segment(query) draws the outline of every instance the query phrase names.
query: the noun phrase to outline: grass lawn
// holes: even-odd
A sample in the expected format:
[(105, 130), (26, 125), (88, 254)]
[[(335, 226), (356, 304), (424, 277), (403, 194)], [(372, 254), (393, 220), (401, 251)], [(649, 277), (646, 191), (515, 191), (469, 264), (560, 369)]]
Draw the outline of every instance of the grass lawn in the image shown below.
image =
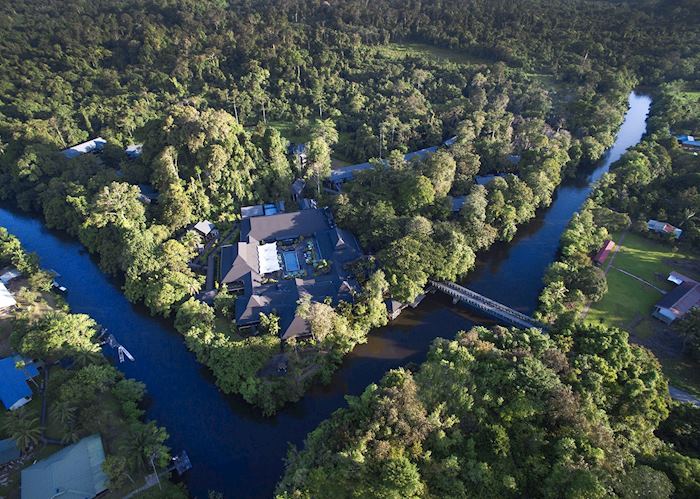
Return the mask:
[[(667, 291), (673, 289), (674, 285), (666, 280), (669, 273), (674, 270), (700, 280), (700, 261), (697, 256), (682, 250), (676, 251), (670, 246), (633, 233), (627, 233), (620, 249), (614, 258), (612, 266), (607, 274), (608, 292), (600, 302), (592, 304), (586, 318), (587, 322), (596, 323), (600, 322), (628, 330), (640, 342), (652, 349), (662, 363), (663, 369), (673, 385), (693, 393), (700, 395), (700, 374), (695, 363), (686, 359), (676, 346), (668, 341), (668, 327), (651, 316), (654, 304), (662, 298), (662, 292), (627, 275), (616, 269), (622, 269), (652, 284), (657, 288)], [(620, 241), (620, 234), (613, 234), (614, 241)]]
[(427, 44), (419, 43), (389, 43), (391, 44), (377, 47), (377, 51), (389, 58), (397, 59), (414, 56), (427, 56), (434, 59), (459, 64), (469, 65), (482, 64), (493, 64), (491, 60), (470, 55), (463, 51), (456, 49), (450, 49), (442, 48)]
[(309, 141), (309, 136), (305, 134), (300, 134), (296, 128), (295, 124), (293, 122), (285, 121), (269, 121), (268, 125), (278, 130), (282, 136), (288, 140), (293, 143), (305, 143)]

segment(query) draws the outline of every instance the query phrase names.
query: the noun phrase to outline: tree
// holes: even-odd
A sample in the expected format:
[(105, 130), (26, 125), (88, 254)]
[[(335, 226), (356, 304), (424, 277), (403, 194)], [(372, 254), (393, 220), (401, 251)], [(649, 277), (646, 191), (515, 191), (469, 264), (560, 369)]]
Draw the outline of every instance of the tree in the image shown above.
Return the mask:
[(684, 344), (694, 356), (700, 358), (700, 307), (694, 307), (683, 317), (680, 320), (674, 321), (673, 327), (683, 339)]
[(423, 291), (429, 276), (426, 270), (422, 243), (411, 237), (406, 236), (393, 242), (377, 256), (384, 266), (392, 297), (402, 302), (410, 303)]
[(262, 153), (262, 160), (257, 163), (255, 174), (255, 191), (261, 200), (268, 201), (286, 197), (293, 179), (292, 171), (287, 156), (287, 142), (276, 129), (267, 126), (262, 134), (258, 136), (259, 146)]
[(120, 445), (120, 453), (128, 458), (128, 468), (134, 472), (145, 471), (151, 468), (152, 461), (158, 467), (162, 467), (167, 464), (169, 457), (169, 453), (168, 449), (164, 444), (168, 437), (164, 428), (157, 427), (155, 423), (152, 421), (144, 424), (139, 422), (133, 424), (123, 438)]
[(423, 169), (424, 175), (431, 180), (434, 188), (436, 197), (445, 197), (450, 191), (455, 178), (456, 166), (455, 160), (449, 152), (440, 150), (434, 153), (426, 160)]
[(93, 360), (99, 357), (100, 353), (99, 347), (94, 341), (96, 330), (96, 323), (89, 316), (82, 314), (71, 314), (55, 311), (46, 314), (35, 322), (29, 324), (26, 330), (20, 330), (14, 333), (13, 340), (18, 344), (19, 350), (22, 354), (31, 357), (37, 357), (49, 362), (66, 357), (80, 357)]
[(413, 175), (406, 175), (398, 185), (397, 200), (398, 207), (401, 212), (405, 214), (414, 214), (419, 212), (420, 210), (433, 203), (435, 199), (435, 189), (429, 179), (422, 175), (415, 176)]
[(304, 176), (308, 179), (313, 179), (317, 186), (317, 194), (320, 195), (321, 191), (321, 184), (324, 179), (330, 175), (331, 169), (331, 154), (329, 145), (323, 137), (315, 137), (309, 142), (307, 152), (307, 174)]
[(125, 456), (115, 455), (108, 455), (102, 464), (102, 469), (108, 477), (109, 483), (109, 488), (112, 490), (118, 490), (127, 485), (127, 480), (132, 480), (128, 473), (128, 461)]
[(266, 90), (270, 74), (269, 70), (262, 67), (259, 62), (255, 60), (251, 60), (247, 65), (245, 75), (242, 79), (242, 85), (252, 97), (252, 99), (260, 105), (262, 114), (263, 122), (267, 123), (265, 103), (269, 101)]
[(40, 442), (42, 431), (39, 422), (39, 418), (25, 407), (20, 408), (6, 413), (3, 425), (3, 429), (15, 442), (20, 451), (25, 452)]

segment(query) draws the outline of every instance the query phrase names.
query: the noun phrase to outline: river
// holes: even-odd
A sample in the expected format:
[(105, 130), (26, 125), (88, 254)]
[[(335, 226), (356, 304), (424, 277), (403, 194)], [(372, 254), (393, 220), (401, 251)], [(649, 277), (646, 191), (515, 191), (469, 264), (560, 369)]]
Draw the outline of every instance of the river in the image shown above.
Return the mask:
[[(485, 321), (461, 306), (453, 306), (448, 298), (438, 295), (429, 296), (418, 309), (407, 311), (389, 326), (373, 332), (366, 344), (358, 346), (345, 360), (329, 385), (312, 389), (303, 400), (288, 407), (272, 418), (263, 418), (239, 397), (223, 395), (216, 387), (208, 371), (197, 362), (169, 321), (152, 318), (142, 306), (130, 304), (121, 293), (118, 283), (103, 274), (81, 245), (63, 234), (46, 229), (38, 218), (0, 207), (0, 224), (17, 236), (28, 250), (38, 253), (43, 267), (54, 269), (62, 275), (60, 282), (68, 288), (67, 300), (73, 312), (90, 314), (134, 354), (136, 361), (118, 365), (125, 374), (145, 383), (148, 389), (147, 416), (167, 428), (170, 435), (169, 444), (174, 451), (187, 450), (194, 468), (186, 474), (186, 482), (193, 496), (205, 499), (209, 489), (225, 492), (226, 497), (269, 497), (283, 470), (283, 462), (289, 442), (299, 446), (306, 435), (335, 410), (345, 405), (345, 394), (357, 395), (370, 383), (378, 381), (388, 369), (423, 360), (430, 344), (435, 337), (453, 337), (457, 331)], [(555, 259), (561, 233), (571, 217), (589, 195), (591, 183), (601, 176), (627, 149), (639, 141), (645, 130), (651, 98), (633, 93), (629, 97), (630, 108), (613, 146), (595, 169), (563, 182), (552, 205), (539, 213), (535, 220), (520, 228), (513, 242), (496, 246), (479, 257), (476, 270), (463, 282), (471, 288), (528, 314), (535, 309), (544, 270)]]

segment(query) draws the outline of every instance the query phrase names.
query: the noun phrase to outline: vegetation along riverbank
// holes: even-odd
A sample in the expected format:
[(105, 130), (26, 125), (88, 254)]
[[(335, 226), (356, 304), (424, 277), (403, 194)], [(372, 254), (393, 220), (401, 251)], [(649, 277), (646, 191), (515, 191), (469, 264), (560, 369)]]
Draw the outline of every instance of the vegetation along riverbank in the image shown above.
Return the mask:
[[(0, 227), (0, 267), (3, 271), (3, 287), (13, 298), (15, 305), (5, 304), (0, 316), (0, 356), (3, 370), (2, 389), (4, 407), (0, 419), (0, 434), (3, 444), (3, 461), (0, 465), (0, 492), (8, 497), (17, 497), (21, 486), (23, 497), (40, 497), (53, 480), (54, 488), (83, 485), (94, 489), (96, 494), (108, 490), (106, 497), (119, 497), (143, 485), (145, 476), (153, 472), (154, 465), (163, 472), (170, 462), (169, 449), (164, 445), (167, 435), (165, 429), (143, 419), (142, 403), (145, 396), (145, 385), (134, 380), (127, 379), (105, 359), (100, 348), (100, 328), (88, 315), (71, 313), (61, 296), (54, 291), (54, 274), (40, 268), (37, 256), (25, 252), (16, 238)], [(90, 448), (92, 464), (87, 470), (78, 456), (85, 448)], [(165, 483), (173, 497), (185, 497), (186, 493)]]

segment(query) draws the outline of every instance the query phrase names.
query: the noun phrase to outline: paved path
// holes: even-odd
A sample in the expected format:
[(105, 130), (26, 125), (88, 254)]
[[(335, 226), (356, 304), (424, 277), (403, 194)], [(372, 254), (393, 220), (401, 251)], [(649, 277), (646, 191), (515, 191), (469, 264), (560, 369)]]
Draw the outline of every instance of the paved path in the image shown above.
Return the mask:
[(681, 389), (671, 386), (669, 386), (669, 392), (672, 398), (678, 401), (690, 403), (696, 406), (696, 407), (700, 407), (700, 399)]
[(631, 273), (617, 267), (611, 266), (613, 268), (618, 271), (635, 279), (658, 291), (662, 294), (668, 293), (664, 290), (657, 287), (651, 283)]

